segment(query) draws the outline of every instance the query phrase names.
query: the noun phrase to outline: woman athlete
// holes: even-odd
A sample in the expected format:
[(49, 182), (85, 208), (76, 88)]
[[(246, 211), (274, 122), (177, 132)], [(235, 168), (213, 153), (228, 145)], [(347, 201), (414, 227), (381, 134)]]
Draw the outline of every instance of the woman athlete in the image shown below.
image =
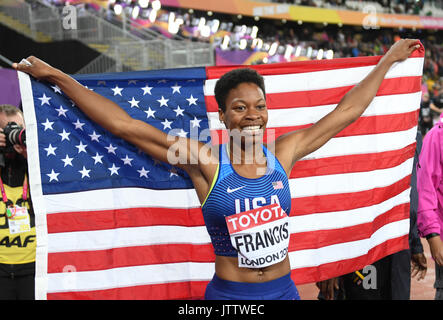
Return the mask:
[[(402, 39), (393, 45), (369, 74), (343, 97), (335, 109), (310, 127), (285, 134), (266, 147), (262, 145), (262, 137), (268, 121), (268, 113), (263, 79), (255, 72), (247, 69), (235, 70), (224, 75), (216, 84), (215, 93), (219, 109), (219, 120), (224, 123), (230, 134), (228, 144), (214, 147), (182, 137), (173, 137), (140, 120), (133, 119), (115, 103), (88, 89), (63, 72), (32, 56), (26, 59), (31, 63), (14, 63), (13, 68), (25, 72), (40, 80), (44, 80), (55, 84), (91, 119), (107, 130), (139, 148), (152, 157), (168, 163), (168, 155), (179, 159), (176, 165), (186, 171), (192, 181), (201, 204), (206, 226), (211, 237), (216, 256), (214, 277), (207, 287), (205, 295), (206, 299), (299, 299), (298, 292), (290, 276), (290, 262), (287, 254), (288, 234), (287, 216), (290, 209), (290, 196), (287, 178), (296, 161), (318, 149), (343, 129), (360, 117), (374, 97), (385, 75), (394, 63), (408, 58), (413, 51), (419, 48), (418, 40)], [(250, 223), (244, 230), (239, 227)], [(266, 208), (261, 211), (256, 208)]]

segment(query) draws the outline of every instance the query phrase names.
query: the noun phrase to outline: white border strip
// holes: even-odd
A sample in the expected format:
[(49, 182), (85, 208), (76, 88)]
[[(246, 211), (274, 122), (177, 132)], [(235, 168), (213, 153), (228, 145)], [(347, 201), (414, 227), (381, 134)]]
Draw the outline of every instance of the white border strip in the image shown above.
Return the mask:
[(30, 191), (32, 195), (32, 199), (35, 217), (37, 246), (36, 251), (35, 297), (36, 300), (46, 300), (47, 289), (48, 285), (47, 270), (47, 251), (48, 241), (45, 202), (42, 194), (41, 179), (37, 134), (37, 125), (35, 113), (33, 95), (30, 77), (25, 73), (18, 71), (18, 76), (27, 135), (28, 164)]

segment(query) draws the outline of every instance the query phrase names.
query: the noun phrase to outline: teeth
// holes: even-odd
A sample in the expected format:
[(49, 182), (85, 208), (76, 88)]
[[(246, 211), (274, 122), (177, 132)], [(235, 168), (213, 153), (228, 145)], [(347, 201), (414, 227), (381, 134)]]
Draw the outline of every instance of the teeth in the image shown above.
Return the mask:
[(247, 126), (242, 128), (244, 129), (242, 130), (259, 130), (260, 128), (260, 126)]

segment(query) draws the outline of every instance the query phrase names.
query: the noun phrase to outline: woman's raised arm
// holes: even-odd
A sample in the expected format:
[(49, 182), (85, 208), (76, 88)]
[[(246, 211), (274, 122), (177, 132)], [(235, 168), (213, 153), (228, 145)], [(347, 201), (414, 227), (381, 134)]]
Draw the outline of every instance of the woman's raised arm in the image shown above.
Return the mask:
[(361, 116), (375, 96), (387, 72), (394, 63), (407, 59), (413, 51), (419, 48), (418, 40), (412, 39), (402, 39), (395, 43), (385, 55), (380, 60), (374, 69), (359, 83), (346, 94), (341, 100), (335, 109), (309, 128), (304, 129), (289, 133), (276, 140), (276, 154), (288, 173), (289, 173), (296, 161), (318, 149), (337, 134)]

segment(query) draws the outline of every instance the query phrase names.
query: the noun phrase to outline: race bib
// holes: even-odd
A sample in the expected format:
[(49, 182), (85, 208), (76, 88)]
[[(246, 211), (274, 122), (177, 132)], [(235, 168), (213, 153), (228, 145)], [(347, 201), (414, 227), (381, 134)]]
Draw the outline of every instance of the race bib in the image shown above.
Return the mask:
[(10, 234), (14, 234), (28, 232), (31, 230), (30, 221), (30, 217), (26, 207), (15, 206), (7, 208), (7, 214)]
[(225, 218), (230, 236), (232, 245), (239, 253), (238, 257), (239, 267), (256, 268), (263, 268), (277, 263), (284, 260), (287, 255), (290, 235), (289, 230), (289, 217), (278, 203), (270, 205), (232, 215)]

